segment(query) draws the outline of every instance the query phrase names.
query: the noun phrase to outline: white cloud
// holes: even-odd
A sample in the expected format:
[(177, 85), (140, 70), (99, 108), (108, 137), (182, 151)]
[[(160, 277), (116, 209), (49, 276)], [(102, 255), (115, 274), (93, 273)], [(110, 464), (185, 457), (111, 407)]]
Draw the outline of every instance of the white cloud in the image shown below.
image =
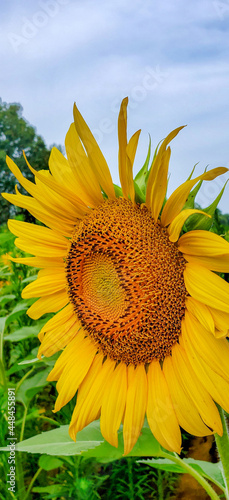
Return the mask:
[[(24, 108), (24, 115), (44, 137), (47, 143), (63, 143), (66, 131), (72, 119), (72, 105), (75, 100), (91, 127), (96, 133), (113, 171), (117, 172), (117, 105), (125, 95), (129, 95), (129, 124), (130, 134), (142, 126), (143, 131), (136, 163), (141, 164), (146, 153), (149, 131), (152, 136), (154, 145), (174, 127), (187, 123), (188, 127), (174, 140), (171, 164), (172, 175), (170, 184), (172, 188), (176, 187), (178, 178), (185, 180), (194, 163), (200, 161), (200, 170), (209, 162), (213, 167), (221, 164), (228, 165), (228, 91), (229, 77), (227, 24), (228, 20), (227, 11), (220, 17), (213, 2), (196, 0), (188, 3), (181, 0), (163, 2), (148, 0), (117, 0), (113, 2), (104, 1), (39, 0), (36, 4), (25, 0), (19, 3), (13, 0), (4, 4), (0, 23), (1, 37), (0, 49), (1, 59), (1, 98), (8, 102), (20, 101)], [(16, 52), (8, 33), (24, 37), (27, 41), (18, 44)], [(229, 211), (225, 201), (222, 209)], [(53, 5), (53, 12), (48, 14), (48, 10)], [(32, 35), (28, 38), (30, 25)]]

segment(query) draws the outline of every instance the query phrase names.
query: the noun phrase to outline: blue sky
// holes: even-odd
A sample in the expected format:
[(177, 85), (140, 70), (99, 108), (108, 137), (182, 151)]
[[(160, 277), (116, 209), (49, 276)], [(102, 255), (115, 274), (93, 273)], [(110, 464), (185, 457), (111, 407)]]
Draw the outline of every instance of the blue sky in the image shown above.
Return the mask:
[[(153, 147), (173, 129), (181, 125), (188, 125), (173, 142), (170, 172), (169, 192), (186, 179), (193, 165), (198, 162), (197, 175), (206, 167), (229, 166), (229, 0), (156, 1), (144, 0), (93, 0), (42, 0), (35, 2), (10, 0), (1, 3), (0, 38), (0, 58), (1, 62), (0, 95), (3, 101), (22, 103), (24, 117), (36, 128), (47, 144), (64, 144), (65, 135), (72, 120), (72, 109), (74, 100), (97, 138), (111, 169), (114, 182), (118, 183), (117, 166), (117, 120), (119, 105), (123, 97), (129, 95), (128, 123), (130, 135), (138, 129), (142, 129), (139, 150), (136, 157), (135, 170), (139, 169), (144, 161), (148, 145), (148, 133), (150, 133)], [(224, 177), (216, 180), (214, 184), (204, 183), (199, 201), (203, 207), (210, 204), (223, 186)], [(229, 212), (229, 188), (227, 187), (219, 208), (225, 212)]]

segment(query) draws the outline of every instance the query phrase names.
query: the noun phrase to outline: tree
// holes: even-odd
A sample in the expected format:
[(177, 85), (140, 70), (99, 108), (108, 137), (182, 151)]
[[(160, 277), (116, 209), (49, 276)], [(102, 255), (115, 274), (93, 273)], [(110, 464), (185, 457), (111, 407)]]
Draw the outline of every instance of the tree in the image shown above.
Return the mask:
[[(34, 179), (33, 175), (28, 168), (23, 157), (23, 149), (29, 161), (35, 169), (39, 170), (48, 168), (48, 160), (51, 150), (47, 148), (41, 136), (37, 135), (36, 129), (27, 122), (22, 115), (23, 109), (20, 103), (5, 103), (0, 100), (0, 192), (14, 192), (16, 181), (14, 176), (9, 170), (6, 164), (6, 155), (10, 156), (15, 162), (22, 172), (25, 177), (33, 181)], [(7, 219), (17, 213), (22, 212), (22, 209), (17, 209), (9, 204), (9, 203), (1, 197), (0, 202), (1, 223), (6, 222)], [(24, 194), (23, 190), (20, 191)]]

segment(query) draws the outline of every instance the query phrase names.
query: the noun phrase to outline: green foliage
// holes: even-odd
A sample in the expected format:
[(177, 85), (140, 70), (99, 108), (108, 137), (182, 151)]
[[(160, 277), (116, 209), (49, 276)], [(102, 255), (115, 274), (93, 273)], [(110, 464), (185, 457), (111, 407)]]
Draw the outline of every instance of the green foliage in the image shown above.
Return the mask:
[[(195, 470), (199, 472), (202, 476), (209, 480), (213, 482), (220, 487), (225, 487), (225, 484), (222, 472), (222, 466), (221, 462), (216, 463), (212, 463), (204, 461), (191, 458), (185, 459), (184, 457), (183, 462), (188, 464)], [(149, 465), (149, 466), (160, 470), (164, 470), (169, 472), (180, 473), (184, 473), (182, 466), (174, 463), (170, 460), (165, 458), (158, 459), (140, 460), (139, 463), (143, 463)]]

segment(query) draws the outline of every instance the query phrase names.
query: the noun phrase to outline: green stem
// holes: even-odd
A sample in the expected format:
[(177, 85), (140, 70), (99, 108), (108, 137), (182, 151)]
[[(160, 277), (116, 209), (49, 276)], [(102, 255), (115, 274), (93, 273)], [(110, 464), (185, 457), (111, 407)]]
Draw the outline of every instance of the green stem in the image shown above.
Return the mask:
[(25, 425), (28, 409), (28, 406), (25, 406), (24, 404), (24, 413), (22, 421), (20, 436), (19, 441), (21, 442), (23, 440)]
[(31, 367), (33, 368), (29, 370), (22, 378), (17, 385), (15, 390), (15, 394), (16, 394), (18, 390), (24, 381), (24, 380), (28, 378), (34, 370), (34, 367)]
[(0, 359), (0, 383), (3, 387), (5, 392), (7, 388), (7, 381), (6, 379), (4, 366), (3, 361), (4, 360)]
[(158, 491), (158, 500), (163, 500), (164, 497), (163, 492), (163, 491), (162, 474), (160, 470), (158, 470), (158, 479), (157, 483)]
[(203, 476), (202, 476), (194, 469), (188, 464), (181, 459), (178, 455), (174, 453), (174, 454), (167, 453), (163, 451), (159, 455), (170, 460), (177, 464), (183, 468), (184, 472), (188, 473), (192, 476), (198, 481), (208, 494), (211, 499), (214, 500), (219, 500), (220, 497), (218, 496), (209, 483), (205, 480)]
[(223, 409), (219, 406), (217, 404), (221, 418), (223, 429), (223, 434), (221, 438), (218, 434), (215, 434), (215, 439), (218, 451), (219, 456), (221, 460), (222, 466), (222, 473), (224, 478), (226, 490), (225, 493), (225, 499), (229, 500), (229, 438), (226, 420), (225, 415)]
[(25, 500), (27, 500), (29, 496), (29, 495), (34, 483), (36, 480), (38, 476), (42, 470), (42, 468), (39, 468), (33, 477), (30, 483), (25, 496), (24, 499)]

